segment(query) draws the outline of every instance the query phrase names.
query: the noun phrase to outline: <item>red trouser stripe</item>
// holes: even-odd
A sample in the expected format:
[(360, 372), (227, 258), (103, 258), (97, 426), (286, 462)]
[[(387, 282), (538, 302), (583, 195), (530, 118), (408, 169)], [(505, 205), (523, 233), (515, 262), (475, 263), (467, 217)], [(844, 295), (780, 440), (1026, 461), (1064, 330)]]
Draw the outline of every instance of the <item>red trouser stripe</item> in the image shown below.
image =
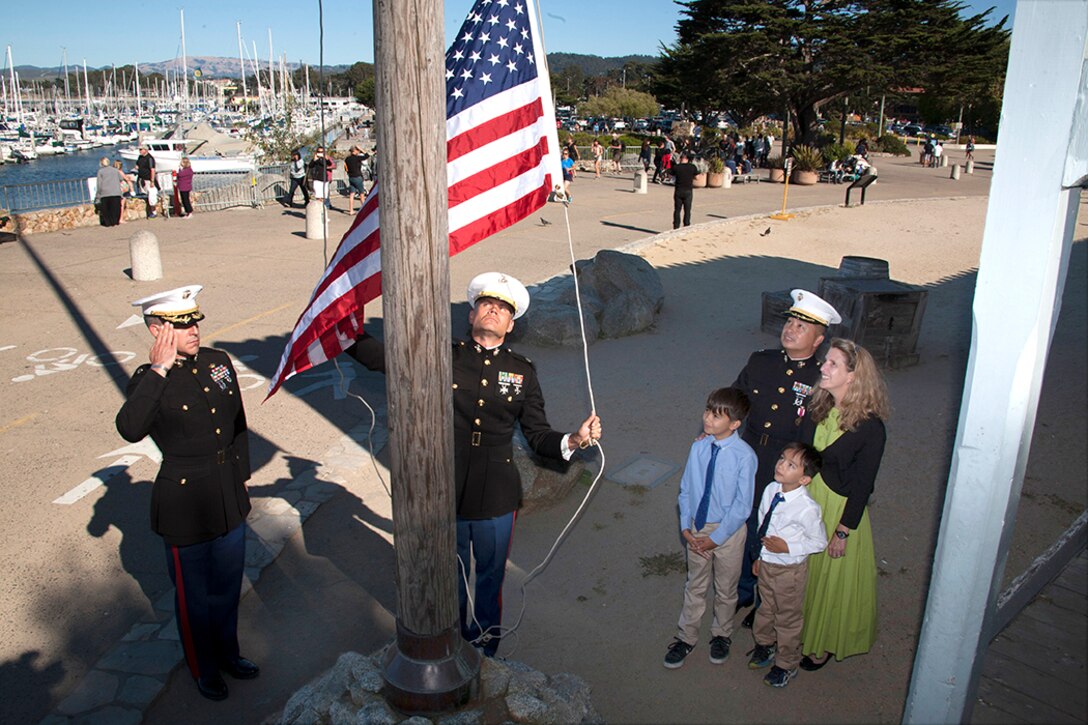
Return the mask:
[(175, 571), (175, 583), (178, 606), (177, 620), (181, 629), (180, 634), (187, 663), (192, 674), (197, 680), (201, 676), (196, 654), (188, 613), (183, 575), (179, 551), (177, 546), (172, 546)]

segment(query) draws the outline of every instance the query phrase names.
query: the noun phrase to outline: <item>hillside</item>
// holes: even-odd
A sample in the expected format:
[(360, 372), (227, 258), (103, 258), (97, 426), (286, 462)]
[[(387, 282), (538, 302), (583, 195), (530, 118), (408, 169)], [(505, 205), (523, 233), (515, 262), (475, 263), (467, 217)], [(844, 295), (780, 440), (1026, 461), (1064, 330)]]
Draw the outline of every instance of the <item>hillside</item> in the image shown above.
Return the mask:
[[(558, 72), (570, 66), (579, 66), (587, 76), (596, 76), (620, 69), (627, 63), (632, 62), (649, 64), (657, 60), (656, 56), (642, 55), (632, 55), (617, 57), (602, 57), (595, 55), (564, 53), (548, 53), (548, 59), (551, 72)], [(239, 72), (239, 58), (207, 56), (191, 56), (186, 60), (190, 74), (199, 67), (204, 78), (226, 78), (237, 77)], [(41, 67), (26, 65), (14, 67), (22, 81), (60, 77), (64, 71), (62, 67)], [(172, 74), (181, 69), (181, 58), (155, 62), (141, 62), (139, 67), (141, 74), (164, 73), (168, 68)], [(351, 65), (333, 65), (325, 67), (326, 73), (343, 73)], [(300, 62), (287, 62), (288, 70), (294, 70), (300, 67)], [(268, 59), (260, 59), (261, 72), (267, 71)], [(74, 73), (83, 66), (69, 65), (69, 72)], [(247, 75), (251, 75), (251, 62), (247, 59)], [(108, 70), (110, 66), (101, 68), (89, 70)]]

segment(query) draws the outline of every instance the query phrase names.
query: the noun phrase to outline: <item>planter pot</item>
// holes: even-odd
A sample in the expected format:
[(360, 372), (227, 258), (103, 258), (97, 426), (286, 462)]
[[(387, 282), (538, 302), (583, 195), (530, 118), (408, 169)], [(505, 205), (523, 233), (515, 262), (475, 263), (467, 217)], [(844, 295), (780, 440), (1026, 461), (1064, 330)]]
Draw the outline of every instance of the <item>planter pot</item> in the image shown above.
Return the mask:
[(723, 186), (725, 176), (724, 172), (720, 172), (716, 173), (712, 172), (708, 172), (707, 177), (707, 187), (712, 188), (719, 188)]
[(706, 187), (707, 183), (707, 173), (697, 173), (694, 178), (693, 183), (693, 188), (702, 188)]
[(785, 173), (784, 169), (776, 168), (771, 168), (769, 171), (769, 181), (773, 183), (783, 183), (785, 180)]
[(818, 181), (818, 172), (814, 171), (808, 171), (796, 170), (792, 172), (790, 179), (791, 183), (799, 185), (815, 185)]

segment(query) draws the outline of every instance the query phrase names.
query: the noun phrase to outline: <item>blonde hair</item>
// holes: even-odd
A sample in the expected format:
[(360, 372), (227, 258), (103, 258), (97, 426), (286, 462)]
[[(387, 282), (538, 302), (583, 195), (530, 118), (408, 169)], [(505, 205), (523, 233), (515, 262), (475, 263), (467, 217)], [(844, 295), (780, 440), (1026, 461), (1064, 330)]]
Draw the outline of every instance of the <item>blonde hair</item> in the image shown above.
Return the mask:
[(100, 161), (100, 165), (101, 167), (105, 167), (110, 165), (110, 159), (107, 157), (102, 157)]
[[(855, 374), (838, 404), (841, 430), (854, 431), (858, 424), (871, 416), (885, 421), (891, 413), (885, 382), (871, 354), (864, 348), (849, 340), (835, 337), (830, 344), (830, 348), (838, 350), (846, 357), (847, 370)], [(810, 416), (819, 424), (837, 404), (830, 392), (822, 388), (817, 388), (809, 408)]]

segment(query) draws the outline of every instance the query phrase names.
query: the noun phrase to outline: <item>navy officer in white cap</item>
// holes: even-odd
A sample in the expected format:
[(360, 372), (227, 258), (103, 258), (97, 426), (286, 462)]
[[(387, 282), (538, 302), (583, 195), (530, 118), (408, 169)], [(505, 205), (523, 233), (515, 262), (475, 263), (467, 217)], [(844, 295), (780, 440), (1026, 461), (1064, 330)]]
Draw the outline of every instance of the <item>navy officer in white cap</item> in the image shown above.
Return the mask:
[[(757, 454), (758, 462), (752, 512), (747, 521), (748, 532), (747, 555), (744, 559), (738, 589), (738, 609), (756, 604), (756, 580), (751, 571), (751, 562), (759, 556), (759, 543), (756, 539), (758, 527), (758, 509), (764, 488), (774, 479), (776, 464), (783, 448), (787, 443), (800, 440), (800, 428), (806, 414), (806, 407), (820, 376), (816, 354), (824, 340), (828, 326), (842, 322), (834, 307), (813, 293), (799, 288), (791, 291), (793, 303), (786, 314), (787, 318), (780, 335), (780, 347), (763, 350), (753, 353), (733, 384), (747, 394), (752, 406), (741, 436)], [(755, 608), (742, 623), (750, 628)]]
[(154, 339), (148, 363), (137, 368), (128, 385), (125, 402), (116, 417), (116, 427), (123, 438), (134, 443), (150, 435), (164, 456), (152, 488), (151, 528), (164, 539), (168, 570), (175, 587), (175, 615), (186, 662), (201, 694), (212, 700), (223, 700), (229, 695), (221, 671), (237, 679), (257, 678), (260, 668), (240, 654), (237, 633), (238, 608), (245, 557), (245, 521), (251, 507), (246, 485), (250, 472), (247, 425), (238, 377), (226, 352), (200, 346), (199, 322), (204, 318), (195, 298), (203, 287), (192, 285), (135, 300)]
[[(504, 346), (505, 339), (530, 304), (527, 288), (511, 276), (495, 272), (478, 275), (468, 285), (470, 341), (454, 341), (452, 350), (457, 551), (465, 577), (458, 575), (462, 635), (489, 656), (495, 655), (500, 639), (502, 588), (516, 514), (521, 498), (520, 476), (513, 461), (512, 436), (518, 423), (531, 449), (540, 455), (563, 460), (601, 436), (601, 421), (591, 413), (575, 432), (566, 434), (553, 430), (546, 419), (543, 394), (532, 361)], [(364, 332), (347, 352), (369, 369), (385, 372), (384, 345)], [(474, 558), (476, 580), (473, 612), (469, 612), (465, 582)]]

